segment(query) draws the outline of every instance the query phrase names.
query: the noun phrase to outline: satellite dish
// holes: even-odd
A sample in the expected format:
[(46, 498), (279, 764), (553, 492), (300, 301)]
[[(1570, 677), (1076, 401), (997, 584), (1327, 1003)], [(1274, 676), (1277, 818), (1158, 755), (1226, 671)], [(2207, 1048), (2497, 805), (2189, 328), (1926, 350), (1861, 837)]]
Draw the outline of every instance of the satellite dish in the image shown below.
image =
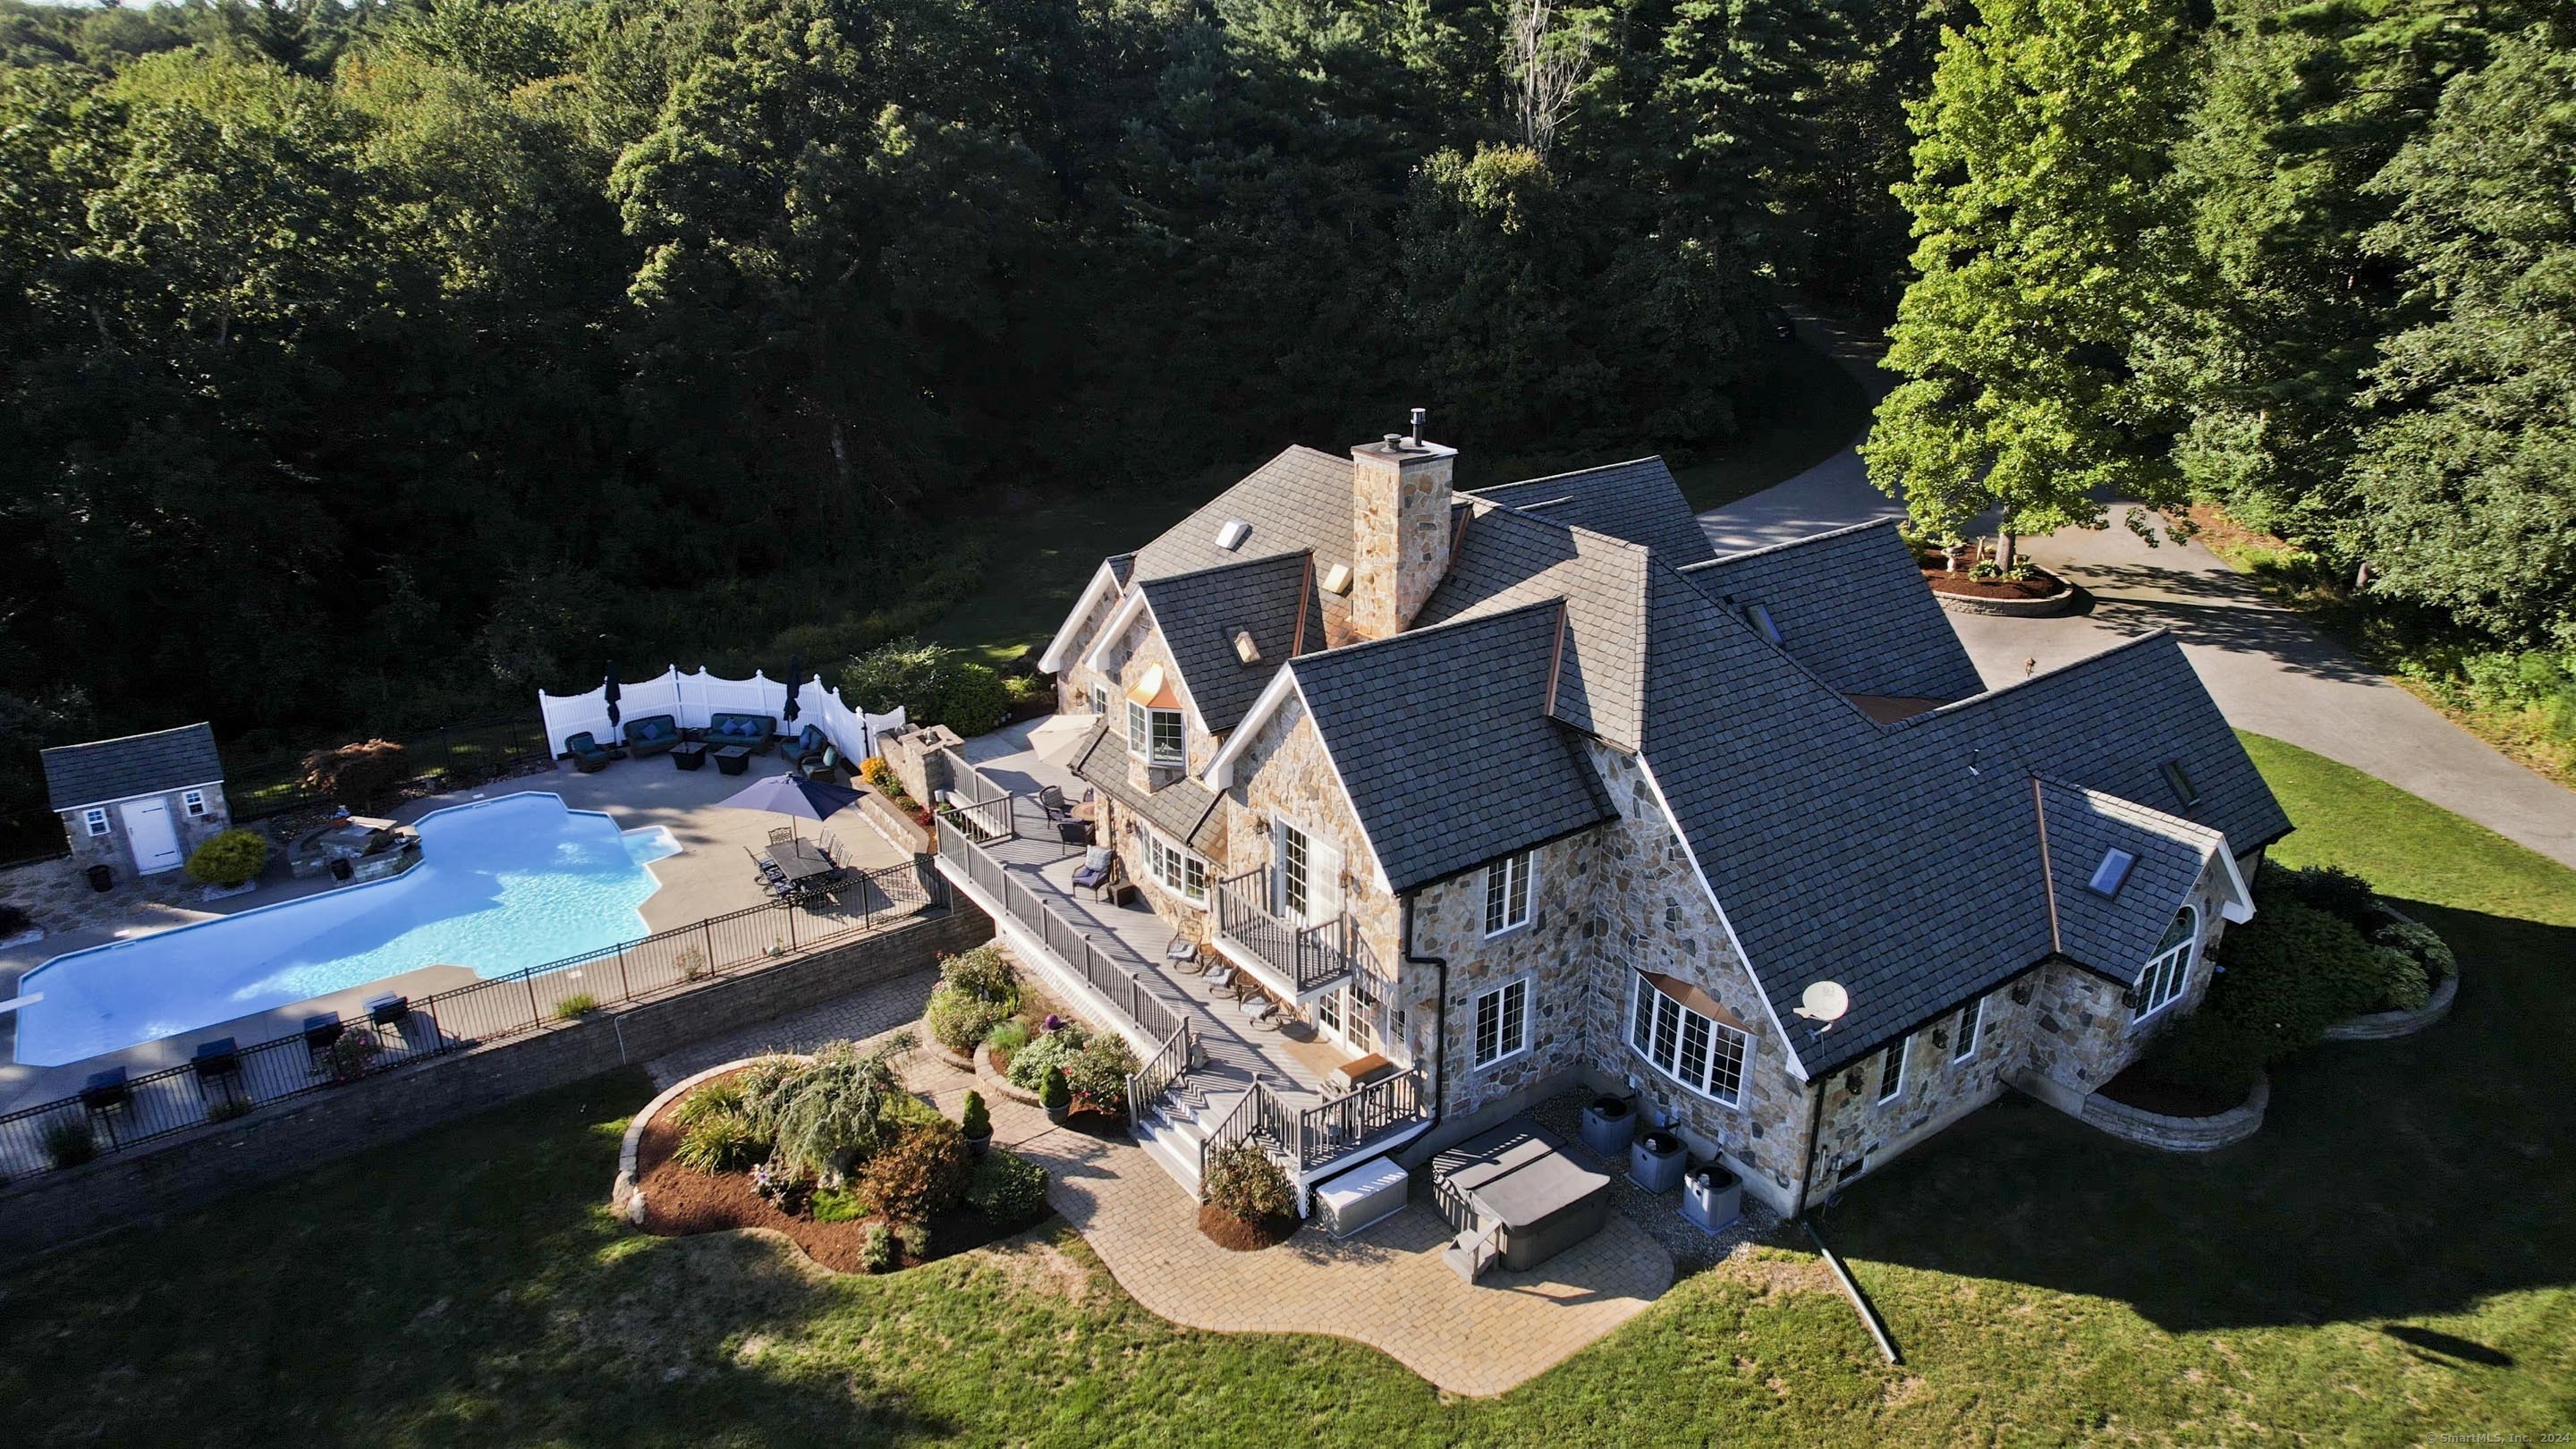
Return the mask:
[(1794, 1009), (1797, 1015), (1817, 1021), (1828, 1027), (1846, 1013), (1849, 1007), (1848, 992), (1839, 984), (1830, 980), (1815, 982), (1806, 988), (1799, 1006)]

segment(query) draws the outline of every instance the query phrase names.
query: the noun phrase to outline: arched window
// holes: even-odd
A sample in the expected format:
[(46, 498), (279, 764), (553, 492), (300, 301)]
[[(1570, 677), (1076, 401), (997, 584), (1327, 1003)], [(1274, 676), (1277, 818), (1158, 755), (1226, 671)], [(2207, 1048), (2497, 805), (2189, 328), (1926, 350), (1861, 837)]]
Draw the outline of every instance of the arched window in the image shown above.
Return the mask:
[(2135, 1018), (2143, 1019), (2177, 1000), (2183, 993), (2196, 954), (2198, 914), (2188, 904), (2180, 910), (2158, 944), (2156, 953), (2140, 972), (2133, 990)]

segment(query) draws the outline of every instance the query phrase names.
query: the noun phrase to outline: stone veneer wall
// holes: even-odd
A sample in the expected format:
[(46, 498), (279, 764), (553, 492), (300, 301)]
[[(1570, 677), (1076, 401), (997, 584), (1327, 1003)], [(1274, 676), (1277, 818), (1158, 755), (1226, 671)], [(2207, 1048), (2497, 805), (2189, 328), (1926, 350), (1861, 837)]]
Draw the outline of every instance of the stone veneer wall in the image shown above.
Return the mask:
[(1353, 448), (1354, 470), (1353, 518), (1354, 558), (1349, 622), (1359, 638), (1384, 639), (1402, 633), (1448, 572), (1454, 450), (1433, 446), (1435, 451), (1389, 454), (1379, 444)]
[[(131, 883), (137, 872), (121, 807), (130, 801), (105, 805), (110, 827), (108, 834), (92, 837), (82, 819), (86, 809), (57, 813), (75, 869), (103, 863), (113, 868), (118, 884)], [(207, 814), (193, 819), (186, 814), (181, 789), (161, 794), (175, 833), (182, 863), (206, 840), (231, 826), (228, 802), (220, 784), (205, 785)]]
[[(2187, 899), (2199, 914), (2200, 946), (2181, 999), (2144, 1023), (2138, 1022), (2124, 999), (2126, 987), (2092, 971), (2061, 962), (2052, 962), (2037, 974), (2026, 1041), (2026, 1088), (2062, 1110), (2079, 1111), (2082, 1099), (2133, 1062), (2157, 1033), (2196, 1010), (2213, 976), (2212, 955), (2225, 926), (2217, 908), (2222, 882), (2214, 860)], [(2133, 973), (2146, 962), (2120, 963), (2120, 969)]]

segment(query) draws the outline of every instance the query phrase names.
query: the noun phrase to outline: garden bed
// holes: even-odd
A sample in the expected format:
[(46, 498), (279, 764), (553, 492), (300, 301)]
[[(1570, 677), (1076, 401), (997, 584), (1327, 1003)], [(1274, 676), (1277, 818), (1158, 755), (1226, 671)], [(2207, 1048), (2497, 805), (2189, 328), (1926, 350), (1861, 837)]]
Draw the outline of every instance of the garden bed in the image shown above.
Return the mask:
[(1991, 561), (1992, 551), (1980, 546), (1953, 571), (1938, 550), (1919, 550), (1915, 556), (1923, 578), (1944, 607), (1963, 612), (2040, 616), (2062, 612), (2071, 607), (2076, 596), (2073, 586), (2060, 576), (2029, 564), (2033, 576), (2027, 579), (1975, 578), (1971, 571), (1977, 564)]
[(2138, 1065), (2132, 1065), (2100, 1086), (2099, 1094), (2115, 1102), (2160, 1116), (2175, 1118), (2213, 1118), (2242, 1105), (2245, 1098), (2229, 1100), (2200, 1086), (2161, 1079)]
[(1301, 1224), (1293, 1213), (1268, 1215), (1258, 1220), (1245, 1220), (1213, 1205), (1202, 1205), (1198, 1211), (1198, 1225), (1202, 1233), (1214, 1243), (1231, 1251), (1256, 1251), (1275, 1246), (1295, 1233)]

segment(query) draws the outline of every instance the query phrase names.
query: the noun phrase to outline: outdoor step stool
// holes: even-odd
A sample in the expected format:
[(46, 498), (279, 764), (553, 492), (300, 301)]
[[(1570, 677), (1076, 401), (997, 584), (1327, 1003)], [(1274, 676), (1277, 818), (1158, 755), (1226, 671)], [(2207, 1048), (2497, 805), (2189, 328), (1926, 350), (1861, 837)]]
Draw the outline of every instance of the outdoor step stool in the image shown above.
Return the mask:
[(192, 1066), (202, 1099), (212, 1107), (219, 1093), (226, 1100), (247, 1100), (242, 1081), (242, 1065), (235, 1038), (226, 1036), (197, 1044), (192, 1059)]
[(384, 993), (369, 999), (365, 1004), (369, 1023), (379, 1028), (399, 1029), (406, 1047), (411, 1045), (409, 1023), (411, 1007), (407, 997), (398, 993)]
[(323, 1067), (327, 1053), (347, 1029), (337, 1012), (325, 1012), (308, 1016), (302, 1025), (301, 1035), (316, 1069)]

